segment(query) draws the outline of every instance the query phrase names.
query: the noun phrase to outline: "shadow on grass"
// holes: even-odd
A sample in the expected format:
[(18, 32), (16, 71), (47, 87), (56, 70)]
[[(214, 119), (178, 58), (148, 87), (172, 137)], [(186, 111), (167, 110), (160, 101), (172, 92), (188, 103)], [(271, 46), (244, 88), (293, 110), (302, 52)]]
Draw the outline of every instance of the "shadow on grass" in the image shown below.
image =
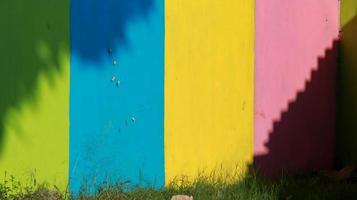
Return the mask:
[(35, 200), (62, 200), (66, 199), (77, 200), (135, 200), (147, 199), (168, 200), (175, 195), (185, 195), (192, 196), (196, 200), (262, 200), (273, 200), (277, 199), (292, 200), (311, 199), (322, 200), (338, 200), (355, 199), (357, 196), (357, 175), (356, 173), (347, 180), (341, 181), (336, 181), (320, 175), (311, 173), (287, 177), (283, 177), (273, 180), (264, 179), (260, 177), (249, 166), (249, 171), (243, 175), (238, 176), (232, 175), (227, 175), (217, 176), (217, 173), (198, 177), (192, 182), (187, 182), (185, 177), (178, 178), (164, 188), (159, 189), (152, 187), (129, 187), (126, 183), (108, 184), (103, 184), (93, 193), (89, 194), (83, 191), (76, 196), (73, 196), (65, 191), (61, 191), (55, 187), (51, 187), (46, 184), (36, 182), (34, 178), (27, 184), (19, 182), (13, 177), (0, 182), (0, 199)]

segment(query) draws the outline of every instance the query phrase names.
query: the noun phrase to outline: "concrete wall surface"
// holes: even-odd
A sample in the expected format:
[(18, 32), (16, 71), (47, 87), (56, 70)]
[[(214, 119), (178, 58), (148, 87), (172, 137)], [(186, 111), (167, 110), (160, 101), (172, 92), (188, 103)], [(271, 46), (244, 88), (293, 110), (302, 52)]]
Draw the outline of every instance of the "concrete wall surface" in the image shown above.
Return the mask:
[(339, 29), (339, 2), (334, 0), (320, 0), (316, 1), (304, 0), (257, 0), (255, 13), (256, 17), (255, 52), (256, 57), (255, 68), (255, 116), (254, 161), (257, 168), (264, 174), (269, 176), (279, 174), (283, 171), (288, 172), (328, 168), (332, 167), (334, 161), (335, 141), (335, 115), (336, 93), (337, 44)]
[(74, 0), (57, 1), (36, 0), (0, 0), (0, 136), (0, 173), (6, 173), (5, 179), (13, 176), (21, 181), (45, 181), (76, 193), (84, 188), (91, 193), (102, 183), (124, 183), (129, 185), (160, 188), (183, 176), (192, 181), (200, 175), (235, 173), (244, 174), (252, 164), (262, 175), (269, 176), (332, 168), (337, 160), (339, 165), (356, 164), (357, 130), (357, 93), (355, 89), (357, 82), (357, 37), (357, 2), (353, 0), (222, 0)]

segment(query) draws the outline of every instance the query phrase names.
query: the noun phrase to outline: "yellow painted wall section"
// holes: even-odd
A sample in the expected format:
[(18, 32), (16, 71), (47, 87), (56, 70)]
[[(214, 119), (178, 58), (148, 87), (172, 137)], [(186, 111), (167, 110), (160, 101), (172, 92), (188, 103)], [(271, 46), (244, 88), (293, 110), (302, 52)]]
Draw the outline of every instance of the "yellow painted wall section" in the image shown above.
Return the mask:
[(342, 2), (341, 0), (340, 13), (340, 21), (342, 29), (345, 26), (355, 18), (357, 13), (357, 1), (355, 0), (343, 0)]
[(222, 174), (238, 168), (244, 169), (246, 165), (251, 163), (253, 158), (253, 117), (254, 73), (254, 0), (165, 0), (165, 178), (166, 184), (170, 183), (173, 179), (182, 176), (186, 176), (191, 180), (200, 173), (207, 174), (218, 170)]

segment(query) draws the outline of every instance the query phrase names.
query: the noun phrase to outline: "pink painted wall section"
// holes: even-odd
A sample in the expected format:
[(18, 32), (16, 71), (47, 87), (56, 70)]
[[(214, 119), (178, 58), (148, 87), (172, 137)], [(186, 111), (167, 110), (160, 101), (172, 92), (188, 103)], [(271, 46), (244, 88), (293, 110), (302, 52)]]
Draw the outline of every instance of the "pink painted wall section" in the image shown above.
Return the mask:
[(337, 43), (335, 42), (338, 37), (339, 23), (339, 0), (256, 0), (256, 11), (255, 22), (256, 30), (255, 97), (255, 164), (264, 174), (273, 175), (282, 170), (295, 171), (314, 168), (328, 168), (332, 163), (334, 147), (335, 105), (335, 72), (337, 64)]

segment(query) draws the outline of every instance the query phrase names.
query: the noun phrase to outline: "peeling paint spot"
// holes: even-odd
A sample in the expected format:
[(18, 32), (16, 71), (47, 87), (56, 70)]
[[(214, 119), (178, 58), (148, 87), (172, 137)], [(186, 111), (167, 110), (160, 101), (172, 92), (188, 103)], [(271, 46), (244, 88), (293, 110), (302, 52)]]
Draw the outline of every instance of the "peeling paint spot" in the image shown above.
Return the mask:
[(107, 52), (109, 53), (107, 54), (112, 54), (113, 51), (112, 48), (108, 48)]

